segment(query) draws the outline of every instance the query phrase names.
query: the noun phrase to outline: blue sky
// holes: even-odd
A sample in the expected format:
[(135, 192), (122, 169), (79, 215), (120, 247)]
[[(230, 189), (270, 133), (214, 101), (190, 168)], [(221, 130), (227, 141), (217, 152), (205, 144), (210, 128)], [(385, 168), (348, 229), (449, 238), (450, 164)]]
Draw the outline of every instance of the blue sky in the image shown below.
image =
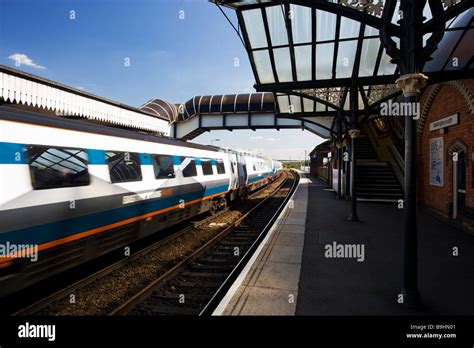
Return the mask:
[[(253, 92), (254, 79), (244, 47), (228, 22), (215, 5), (203, 0), (0, 0), (0, 63), (63, 83), (126, 104), (138, 107), (150, 99), (159, 98), (175, 103), (183, 102), (196, 95)], [(313, 134), (299, 130), (263, 131), (217, 131), (204, 134), (193, 141), (208, 144), (211, 139), (221, 139), (214, 144), (233, 148), (258, 149), (261, 153), (276, 158), (302, 158), (305, 150), (310, 150), (322, 140)], [(235, 24), (237, 22), (232, 11), (226, 11)], [(16, 66), (12, 56), (24, 64)], [(235, 57), (239, 59), (240, 66), (234, 67)], [(128, 58), (130, 66), (124, 66)]]

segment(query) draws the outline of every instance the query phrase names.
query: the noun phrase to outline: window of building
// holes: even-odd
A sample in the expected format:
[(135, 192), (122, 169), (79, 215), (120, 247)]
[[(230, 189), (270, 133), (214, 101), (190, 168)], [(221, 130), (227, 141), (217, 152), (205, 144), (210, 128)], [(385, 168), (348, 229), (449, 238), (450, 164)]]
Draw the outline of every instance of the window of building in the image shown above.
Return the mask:
[(225, 174), (225, 168), (223, 160), (217, 160), (216, 163), (217, 173), (220, 174)]
[(32, 184), (34, 189), (45, 189), (67, 187), (82, 186), (89, 185), (90, 181), (87, 164), (88, 164), (88, 156), (85, 150), (79, 149), (73, 149), (44, 146), (27, 146), (29, 161), (29, 165)]
[(204, 176), (205, 175), (211, 175), (213, 174), (212, 163), (210, 159), (201, 159), (201, 164)]
[(190, 177), (197, 176), (197, 171), (196, 167), (195, 160), (194, 158), (186, 157), (182, 157), (181, 160), (181, 168), (183, 176), (184, 177)]
[(136, 181), (141, 181), (142, 177), (141, 168), (139, 158), (139, 154), (130, 152), (124, 152), (106, 151), (106, 157), (109, 169), (110, 177), (112, 183), (116, 183)]
[(173, 162), (173, 157), (169, 155), (157, 155), (153, 154), (152, 157), (152, 163), (155, 176), (156, 179), (160, 179), (173, 178), (175, 177)]

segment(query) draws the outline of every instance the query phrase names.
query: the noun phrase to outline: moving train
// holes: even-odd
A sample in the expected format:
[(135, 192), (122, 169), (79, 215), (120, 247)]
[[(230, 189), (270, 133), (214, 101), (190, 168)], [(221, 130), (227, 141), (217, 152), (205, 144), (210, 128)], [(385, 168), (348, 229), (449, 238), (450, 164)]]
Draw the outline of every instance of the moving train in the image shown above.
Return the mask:
[(214, 212), (274, 180), (282, 170), (281, 163), (253, 155), (115, 128), (69, 119), (0, 107), (0, 297), (128, 244), (136, 240), (205, 212)]

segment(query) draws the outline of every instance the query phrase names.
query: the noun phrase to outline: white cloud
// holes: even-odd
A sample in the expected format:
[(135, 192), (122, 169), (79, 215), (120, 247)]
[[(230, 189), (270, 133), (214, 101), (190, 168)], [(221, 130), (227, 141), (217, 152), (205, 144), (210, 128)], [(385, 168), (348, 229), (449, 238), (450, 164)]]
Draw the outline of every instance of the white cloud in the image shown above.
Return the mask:
[(37, 64), (30, 58), (26, 55), (21, 53), (15, 53), (11, 55), (8, 58), (14, 61), (15, 61), (15, 65), (18, 66), (24, 65), (32, 67), (39, 69), (46, 69), (46, 67)]
[(75, 87), (80, 90), (85, 90), (84, 87), (80, 86)]

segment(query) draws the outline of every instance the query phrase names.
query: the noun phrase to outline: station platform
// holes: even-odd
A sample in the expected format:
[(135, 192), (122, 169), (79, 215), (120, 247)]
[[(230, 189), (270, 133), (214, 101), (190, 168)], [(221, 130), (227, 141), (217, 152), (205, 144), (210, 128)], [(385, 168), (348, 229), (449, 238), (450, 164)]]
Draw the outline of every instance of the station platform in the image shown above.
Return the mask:
[[(418, 310), (408, 309), (398, 303), (403, 277), (403, 212), (394, 204), (358, 203), (359, 222), (351, 222), (347, 220), (350, 210), (350, 201), (336, 200), (334, 191), (328, 189), (326, 184), (308, 175), (302, 174), (299, 186), (293, 198), (294, 207), (288, 207), (216, 310), (213, 315), (385, 315), (430, 314), (456, 315), (471, 314), (474, 307), (474, 237), (422, 210), (418, 212), (419, 226), (419, 288), (423, 306)], [(364, 253), (340, 257), (327, 251), (338, 245), (358, 246)]]
[(294, 315), (296, 310), (298, 287), (304, 243), (308, 196), (308, 185), (311, 181), (304, 174), (300, 173), (300, 181), (293, 197), (250, 261), (214, 313), (218, 315)]

